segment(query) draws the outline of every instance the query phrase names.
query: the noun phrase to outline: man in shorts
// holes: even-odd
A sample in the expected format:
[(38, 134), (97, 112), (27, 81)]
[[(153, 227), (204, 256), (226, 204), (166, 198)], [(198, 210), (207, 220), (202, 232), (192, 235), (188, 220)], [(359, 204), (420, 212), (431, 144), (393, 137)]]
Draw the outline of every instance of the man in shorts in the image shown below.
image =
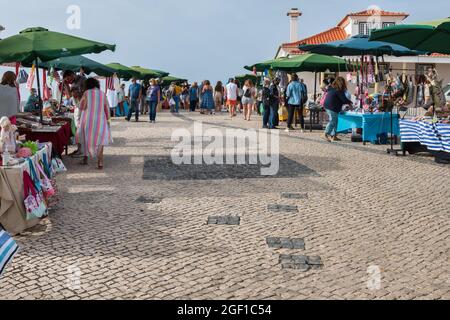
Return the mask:
[(226, 89), (227, 105), (229, 109), (232, 118), (236, 116), (236, 110), (238, 95), (238, 88), (235, 82), (235, 79), (230, 79), (228, 85), (227, 83)]

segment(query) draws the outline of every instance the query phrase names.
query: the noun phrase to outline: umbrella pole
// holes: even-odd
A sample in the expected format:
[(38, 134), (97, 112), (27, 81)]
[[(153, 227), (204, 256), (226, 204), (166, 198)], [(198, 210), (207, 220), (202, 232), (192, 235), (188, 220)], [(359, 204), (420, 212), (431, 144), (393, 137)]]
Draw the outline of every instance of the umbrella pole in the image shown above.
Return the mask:
[(360, 106), (362, 110), (364, 108), (363, 99), (364, 81), (364, 55), (362, 55), (361, 58), (361, 73), (360, 90)]
[(39, 67), (38, 58), (36, 58), (35, 61), (37, 77), (38, 96), (39, 101), (38, 104), (39, 106), (40, 120), (41, 125), (43, 122), (43, 109), (41, 92), (40, 79), (39, 71)]
[(316, 102), (317, 96), (317, 70), (315, 73), (314, 91), (314, 103)]

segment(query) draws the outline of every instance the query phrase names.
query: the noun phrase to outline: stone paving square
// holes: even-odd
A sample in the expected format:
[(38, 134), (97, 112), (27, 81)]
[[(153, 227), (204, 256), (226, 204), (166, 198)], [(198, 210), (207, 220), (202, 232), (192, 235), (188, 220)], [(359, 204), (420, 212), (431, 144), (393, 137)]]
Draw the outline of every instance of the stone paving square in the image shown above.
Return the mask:
[(297, 206), (287, 205), (283, 205), (271, 204), (269, 205), (268, 206), (268, 211), (274, 213), (298, 213), (299, 211)]
[(295, 238), (296, 239), (284, 238), (269, 237), (266, 239), (267, 245), (268, 243), (269, 248), (278, 249), (288, 249), (295, 250), (293, 249), (305, 250), (305, 242), (303, 239), (299, 239)]
[(225, 225), (236, 226), (240, 225), (240, 221), (241, 221), (240, 217), (226, 216), (217, 216), (215, 217), (209, 217), (207, 223), (209, 225)]

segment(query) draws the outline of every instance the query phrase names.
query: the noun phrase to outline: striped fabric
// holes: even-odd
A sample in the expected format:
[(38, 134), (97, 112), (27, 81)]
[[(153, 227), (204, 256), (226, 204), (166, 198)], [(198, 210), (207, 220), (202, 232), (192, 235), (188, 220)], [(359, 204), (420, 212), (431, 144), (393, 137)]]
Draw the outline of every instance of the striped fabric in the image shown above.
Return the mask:
[(115, 90), (114, 83), (114, 79), (113, 77), (110, 77), (106, 78), (106, 86), (107, 92), (108, 90), (113, 91)]
[(113, 142), (108, 122), (109, 104), (105, 95), (100, 89), (93, 89), (85, 92), (84, 97), (86, 100), (87, 108), (82, 113), (78, 130), (76, 136), (76, 142), (81, 144), (85, 155), (93, 158), (97, 156), (99, 147), (109, 145)]
[(432, 151), (441, 151), (450, 152), (450, 125), (438, 123), (439, 124), (434, 124), (423, 121), (400, 120), (401, 142), (406, 143), (416, 142), (421, 144), (425, 146)]
[(0, 229), (0, 276), (1, 276), (7, 265), (12, 259), (17, 252), (18, 251), (18, 247), (16, 243), (12, 237), (7, 233), (4, 230)]

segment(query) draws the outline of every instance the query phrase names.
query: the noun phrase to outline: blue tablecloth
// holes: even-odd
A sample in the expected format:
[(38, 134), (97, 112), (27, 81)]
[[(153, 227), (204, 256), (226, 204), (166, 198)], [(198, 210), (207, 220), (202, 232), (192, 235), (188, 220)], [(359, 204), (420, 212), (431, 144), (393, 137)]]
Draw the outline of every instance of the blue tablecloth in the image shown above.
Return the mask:
[[(363, 142), (377, 142), (380, 134), (391, 133), (391, 117), (390, 113), (373, 113), (375, 114), (365, 113), (367, 114), (352, 112), (344, 112), (339, 114), (338, 130), (337, 128), (338, 133), (345, 133), (352, 129), (363, 129)], [(399, 122), (399, 114), (393, 114), (394, 121), (393, 122), (393, 130), (392, 134), (398, 136), (400, 135)]]
[(115, 113), (116, 117), (124, 117), (128, 115), (128, 113), (129, 107), (127, 102), (124, 102), (124, 114), (121, 114), (120, 109), (120, 108), (118, 105), (115, 109)]
[(401, 139), (402, 143), (407, 143), (416, 142), (427, 147), (430, 151), (442, 151), (450, 153), (450, 124), (445, 124), (439, 123), (435, 124), (424, 121), (419, 121), (403, 120), (400, 121)]

